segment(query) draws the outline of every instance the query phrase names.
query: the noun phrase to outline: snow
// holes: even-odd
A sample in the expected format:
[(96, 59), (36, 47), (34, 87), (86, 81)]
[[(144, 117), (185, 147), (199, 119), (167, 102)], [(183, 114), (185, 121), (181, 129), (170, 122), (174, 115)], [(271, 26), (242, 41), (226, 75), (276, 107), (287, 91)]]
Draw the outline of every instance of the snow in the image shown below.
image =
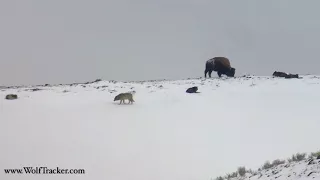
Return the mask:
[[(141, 180), (207, 180), (233, 172), (240, 166), (257, 169), (267, 160), (286, 158), (297, 152), (310, 152), (319, 150), (318, 136), (319, 138), (320, 77), (307, 75), (299, 79), (288, 79), (257, 76), (230, 78), (193, 79), (160, 81), (130, 82), (102, 81), (86, 84), (7, 88), (0, 89), (0, 179), (9, 180), (24, 179), (29, 180), (60, 179), (72, 180), (76, 179)], [(55, 175), (5, 174), (2, 169), (15, 168), (22, 168), (27, 166), (55, 168), (84, 169), (86, 174), (68, 175)], [(120, 92), (135, 91), (133, 105), (119, 105), (119, 101), (113, 103), (113, 98)], [(197, 85), (200, 93), (194, 94), (185, 93), (186, 89)], [(5, 94), (18, 93), (18, 100), (4, 100)], [(34, 88), (39, 88), (39, 91), (30, 91)]]
[(256, 174), (246, 173), (244, 177), (239, 176), (235, 178), (231, 178), (230, 180), (270, 180), (270, 179), (275, 180), (298, 180), (296, 179), (303, 180), (311, 179), (315, 180), (320, 179), (320, 160), (316, 160), (316, 158), (312, 158), (297, 162), (285, 163), (269, 169), (258, 171)]

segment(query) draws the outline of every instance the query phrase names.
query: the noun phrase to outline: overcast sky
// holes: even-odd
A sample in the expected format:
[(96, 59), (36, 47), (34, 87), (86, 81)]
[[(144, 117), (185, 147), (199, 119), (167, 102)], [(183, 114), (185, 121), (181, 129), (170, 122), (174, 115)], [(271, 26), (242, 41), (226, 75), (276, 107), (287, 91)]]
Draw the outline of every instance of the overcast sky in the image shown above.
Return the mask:
[(319, 74), (320, 30), (320, 0), (314, 0), (303, 1), (295, 0), (242, 1), (236, 0), (114, 0), (56, 0), (52, 1), (34, 0), (2, 0), (0, 4), (0, 85), (44, 84), (49, 83), (55, 84), (90, 81), (99, 78), (109, 80), (177, 79), (199, 77), (203, 76), (205, 60), (217, 56), (224, 56), (229, 58), (232, 66), (236, 68), (236, 77), (244, 74), (265, 75), (271, 75), (276, 70), (302, 74)]

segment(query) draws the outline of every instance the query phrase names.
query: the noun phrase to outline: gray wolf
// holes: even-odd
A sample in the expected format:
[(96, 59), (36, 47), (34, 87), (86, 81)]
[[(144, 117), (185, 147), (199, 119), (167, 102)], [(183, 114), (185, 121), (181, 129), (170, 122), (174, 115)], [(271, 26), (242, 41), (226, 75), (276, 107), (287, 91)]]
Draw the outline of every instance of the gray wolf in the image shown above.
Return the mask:
[(120, 100), (120, 104), (123, 102), (125, 105), (125, 101), (126, 99), (129, 100), (129, 103), (134, 104), (132, 103), (136, 101), (133, 100), (133, 95), (130, 93), (122, 93), (118, 94), (116, 97), (115, 95), (114, 101), (116, 101)]
[(19, 97), (15, 94), (10, 94), (6, 95), (5, 99), (10, 100), (14, 100), (18, 98)]
[(223, 73), (229, 77), (234, 77), (236, 68), (231, 67), (229, 59), (225, 57), (215, 57), (206, 61), (205, 70), (205, 79), (207, 76), (207, 72), (210, 78), (211, 78), (212, 71), (218, 72), (217, 73), (220, 78)]

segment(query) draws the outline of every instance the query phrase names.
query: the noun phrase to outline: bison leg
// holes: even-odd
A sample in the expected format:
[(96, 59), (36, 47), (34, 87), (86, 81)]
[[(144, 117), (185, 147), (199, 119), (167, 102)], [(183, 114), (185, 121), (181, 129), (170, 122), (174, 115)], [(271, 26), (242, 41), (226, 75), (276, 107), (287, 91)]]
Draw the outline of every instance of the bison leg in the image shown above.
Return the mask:
[(221, 71), (218, 71), (217, 73), (220, 78), (222, 74)]
[(212, 70), (209, 70), (209, 78), (211, 78)]
[(210, 69), (206, 69), (205, 72), (205, 79), (207, 76), (207, 72), (209, 76), (209, 78), (211, 78), (212, 70)]
[(204, 73), (206, 79), (208, 71), (207, 69), (206, 69)]

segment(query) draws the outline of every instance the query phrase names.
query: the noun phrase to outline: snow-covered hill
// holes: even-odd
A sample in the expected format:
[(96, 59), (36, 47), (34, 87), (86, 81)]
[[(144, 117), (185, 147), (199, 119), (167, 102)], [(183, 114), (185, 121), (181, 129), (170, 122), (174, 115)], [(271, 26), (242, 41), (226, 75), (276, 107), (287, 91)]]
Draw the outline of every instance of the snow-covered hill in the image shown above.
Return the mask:
[(237, 177), (232, 178), (220, 177), (215, 179), (234, 180), (298, 180), (311, 179), (315, 180), (320, 179), (320, 159), (316, 157), (311, 157), (313, 158), (310, 158), (295, 162), (287, 162), (283, 164), (278, 165), (274, 167), (262, 170), (251, 172), (247, 172), (242, 175), (244, 176), (240, 176), (238, 172)]
[(251, 180), (273, 179), (282, 180), (286, 179), (287, 180), (292, 179), (290, 180), (299, 179), (320, 179), (320, 159), (317, 160), (315, 159), (311, 160), (306, 160), (299, 162), (293, 162), (282, 165), (266, 170), (261, 171), (258, 175), (254, 175), (250, 177), (247, 178)]
[[(256, 169), (265, 161), (284, 157), (297, 152), (311, 152), (319, 149), (319, 143), (320, 77), (308, 75), (298, 79), (287, 79), (255, 76), (232, 78), (193, 79), (169, 81), (121, 82), (113, 81), (98, 81), (90, 83), (66, 85), (54, 85), (4, 88), (0, 89), (0, 172), (0, 179), (8, 180), (15, 179), (34, 180), (54, 179), (71, 180), (75, 179), (142, 180), (207, 180), (232, 171), (240, 166)], [(35, 167), (85, 169), (85, 174), (54, 175), (6, 174), (2, 169), (27, 167)], [(119, 102), (113, 102), (113, 98), (120, 92), (135, 91), (133, 105), (119, 105)], [(200, 93), (194, 94), (185, 93), (186, 89), (197, 85)], [(16, 100), (4, 100), (5, 95), (15, 93), (20, 97)], [(295, 164), (297, 168), (304, 165)], [(320, 169), (315, 164), (314, 169)]]

